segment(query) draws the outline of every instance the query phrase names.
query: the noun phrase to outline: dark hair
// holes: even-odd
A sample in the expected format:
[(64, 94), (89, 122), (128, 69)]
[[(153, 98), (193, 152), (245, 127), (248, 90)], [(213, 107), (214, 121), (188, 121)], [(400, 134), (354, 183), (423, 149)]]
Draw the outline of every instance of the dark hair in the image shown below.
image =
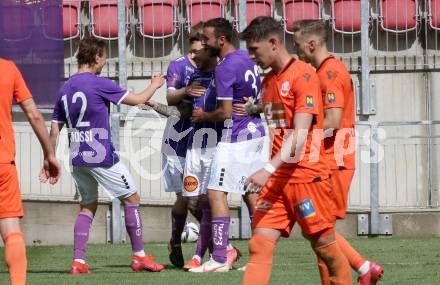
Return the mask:
[(320, 20), (300, 20), (293, 23), (293, 32), (295, 33), (299, 33), (302, 35), (313, 35), (317, 36), (321, 39), (323, 43), (326, 43), (328, 38), (328, 28), (324, 21)]
[(261, 40), (266, 39), (270, 36), (274, 35), (278, 37), (282, 42), (284, 38), (284, 32), (280, 22), (271, 17), (265, 16), (259, 16), (254, 19), (245, 29), (240, 35), (240, 39), (248, 42), (251, 41), (255, 41), (257, 42)]
[(232, 25), (229, 21), (224, 18), (215, 18), (209, 20), (205, 23), (204, 27), (210, 27), (214, 28), (214, 33), (216, 38), (218, 38), (222, 36), (224, 36), (226, 40), (230, 43), (234, 43), (236, 39), (236, 34), (234, 29)]
[(191, 44), (195, 41), (202, 41), (203, 39), (203, 29), (205, 25), (206, 24), (202, 21), (191, 27), (191, 30), (189, 34), (189, 43)]
[(106, 49), (106, 41), (92, 37), (88, 37), (80, 41), (79, 48), (76, 58), (79, 66), (86, 65), (92, 66), (96, 64), (96, 55), (102, 56)]

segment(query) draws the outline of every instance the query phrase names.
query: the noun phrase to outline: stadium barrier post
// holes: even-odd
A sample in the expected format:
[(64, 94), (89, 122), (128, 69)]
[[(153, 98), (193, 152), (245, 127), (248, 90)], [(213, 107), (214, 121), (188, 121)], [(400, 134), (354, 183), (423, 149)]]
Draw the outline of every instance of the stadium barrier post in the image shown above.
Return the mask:
[[(251, 236), (251, 229), (249, 213), (246, 203), (241, 198), (240, 209), (240, 222), (239, 239), (249, 239)], [(246, 28), (247, 24), (247, 13), (246, 4), (247, 6), (246, 0), (239, 0), (239, 15), (240, 13), (239, 22), (239, 26), (238, 31), (242, 31)], [(243, 50), (247, 50), (246, 45), (244, 41), (240, 41), (239, 47)]]

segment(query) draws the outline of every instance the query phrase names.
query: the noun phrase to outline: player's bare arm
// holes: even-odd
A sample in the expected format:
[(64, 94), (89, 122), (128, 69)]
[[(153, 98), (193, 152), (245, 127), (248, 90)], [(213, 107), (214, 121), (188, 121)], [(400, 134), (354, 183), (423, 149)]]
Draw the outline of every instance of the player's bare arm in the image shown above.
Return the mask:
[(142, 92), (138, 93), (134, 93), (130, 92), (124, 99), (122, 102), (124, 104), (133, 106), (147, 102), (155, 93), (157, 89), (158, 89), (164, 84), (165, 80), (163, 76), (161, 75), (156, 75), (152, 77), (150, 85), (144, 90)]
[(141, 104), (136, 106), (139, 108), (145, 110), (151, 110), (151, 109), (164, 116), (169, 117), (171, 116), (179, 118), (187, 118), (191, 117), (192, 111), (192, 106), (191, 102), (186, 101), (182, 101), (182, 102), (175, 106), (169, 106), (153, 100), (149, 100), (146, 104)]
[(264, 186), (271, 175), (278, 168), (285, 163), (293, 163), (298, 162), (298, 156), (300, 156), (304, 149), (306, 143), (308, 131), (309, 131), (312, 125), (313, 118), (313, 114), (307, 113), (296, 113), (294, 119), (295, 128), (291, 134), (287, 138), (280, 150), (266, 165), (266, 166), (253, 174), (248, 178), (245, 185), (248, 187), (250, 192), (258, 192)]
[(232, 110), (236, 115), (241, 116), (258, 115), (264, 111), (264, 107), (262, 104), (253, 102), (250, 98), (246, 97), (244, 97), (245, 103), (241, 104), (233, 104), (233, 106)]
[(204, 112), (201, 108), (195, 109), (193, 110), (192, 115), (192, 121), (195, 123), (203, 122), (204, 121), (217, 122), (221, 122), (229, 118), (231, 118), (232, 112), (232, 100), (223, 100), (219, 101), (219, 106), (215, 111), (209, 112)]
[(55, 152), (53, 148), (45, 125), (45, 121), (41, 114), (38, 110), (32, 98), (19, 103), (22, 109), (33, 129), (43, 149), (44, 157), (44, 163), (42, 171), (45, 175), (51, 184), (55, 184), (58, 180), (60, 176), (60, 167), (55, 157)]

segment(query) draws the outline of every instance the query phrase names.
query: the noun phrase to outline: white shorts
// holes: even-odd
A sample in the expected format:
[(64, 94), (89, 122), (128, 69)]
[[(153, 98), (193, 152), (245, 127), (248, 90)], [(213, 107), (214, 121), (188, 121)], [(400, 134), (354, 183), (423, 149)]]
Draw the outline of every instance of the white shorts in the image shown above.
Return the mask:
[(98, 198), (98, 184), (102, 186), (103, 189), (110, 199), (118, 198), (123, 199), (129, 197), (137, 192), (137, 189), (134, 183), (131, 175), (128, 170), (122, 162), (119, 162), (110, 167), (73, 167), (72, 175), (74, 179), (77, 189), (81, 196), (81, 205), (87, 205), (96, 202)]
[(264, 167), (264, 164), (268, 161), (269, 153), (268, 155), (269, 145), (267, 136), (255, 139), (233, 143), (220, 142), (217, 146), (216, 152), (212, 166), (211, 175), (209, 181), (208, 189), (231, 193), (235, 193), (243, 195), (245, 193), (244, 184), (249, 175)]
[(164, 183), (165, 192), (170, 192), (181, 193), (183, 188), (183, 175), (185, 163), (185, 157), (175, 156), (168, 156), (162, 153), (162, 164)]
[(207, 193), (208, 185), (211, 169), (212, 162), (216, 149), (217, 148), (205, 148), (203, 149), (197, 148), (188, 150), (185, 162), (184, 178), (183, 182), (184, 186), (183, 188), (182, 195), (186, 197), (199, 196)]

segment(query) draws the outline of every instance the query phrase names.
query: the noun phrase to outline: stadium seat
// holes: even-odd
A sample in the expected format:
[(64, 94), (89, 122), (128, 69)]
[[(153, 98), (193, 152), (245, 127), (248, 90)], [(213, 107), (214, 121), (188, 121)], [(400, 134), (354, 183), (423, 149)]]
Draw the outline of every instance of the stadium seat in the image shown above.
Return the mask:
[[(106, 39), (110, 40), (118, 38), (118, 19), (117, 0), (89, 0), (90, 22), (90, 31), (93, 36), (99, 38)], [(129, 11), (131, 4), (131, 0), (124, 0), (126, 9), (126, 20), (125, 18), (126, 26), (126, 34), (128, 37), (130, 31), (129, 26)]]
[(360, 33), (361, 27), (361, 0), (331, 0), (331, 21), (333, 30), (340, 33), (347, 34), (355, 34)]
[(433, 30), (440, 30), (440, 0), (428, 0), (427, 2), (428, 22), (429, 28)]
[(413, 30), (417, 29), (419, 17), (418, 0), (379, 0), (379, 16), (380, 28), (384, 31), (392, 32), (397, 33), (404, 33)]
[(175, 35), (178, 29), (178, 0), (137, 0), (138, 10), (138, 29), (140, 34), (145, 37), (155, 39), (166, 38)]
[(293, 23), (296, 21), (306, 19), (321, 19), (322, 15), (321, 11), (322, 9), (322, 0), (281, 0), (282, 5), (284, 28), (287, 33), (292, 33)]
[[(63, 0), (62, 7), (63, 5), (63, 34), (64, 40), (68, 40), (83, 36), (82, 35), (81, 24), (80, 20), (81, 0)], [(46, 14), (50, 11), (44, 11), (45, 16), (46, 18)], [(53, 36), (52, 34), (47, 36)]]
[(186, 10), (187, 15), (186, 20), (186, 24), (188, 32), (192, 26), (197, 24), (201, 21), (206, 21), (213, 18), (224, 17), (226, 8), (227, 0), (185, 0)]
[[(247, 0), (246, 4), (247, 26), (254, 19), (259, 16), (273, 16), (273, 9), (275, 2), (274, 0)], [(235, 22), (237, 27), (240, 20), (239, 1), (240, 0), (234, 0)]]

